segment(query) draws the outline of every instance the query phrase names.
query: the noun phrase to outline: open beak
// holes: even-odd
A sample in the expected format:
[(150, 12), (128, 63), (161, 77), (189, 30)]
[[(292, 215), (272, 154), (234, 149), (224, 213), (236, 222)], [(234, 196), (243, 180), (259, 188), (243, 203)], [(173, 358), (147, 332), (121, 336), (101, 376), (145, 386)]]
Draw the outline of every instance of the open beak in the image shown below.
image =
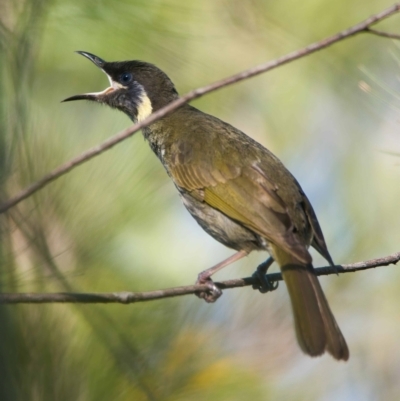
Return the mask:
[(106, 63), (104, 60), (90, 53), (83, 51), (77, 51), (75, 52), (87, 58), (91, 61), (104, 72), (107, 76), (110, 83), (110, 86), (104, 90), (100, 92), (95, 92), (76, 95), (67, 98), (61, 101), (64, 102), (78, 100), (92, 100), (96, 101), (103, 96), (121, 87), (117, 82), (112, 81), (111, 77), (107, 74), (103, 68)]

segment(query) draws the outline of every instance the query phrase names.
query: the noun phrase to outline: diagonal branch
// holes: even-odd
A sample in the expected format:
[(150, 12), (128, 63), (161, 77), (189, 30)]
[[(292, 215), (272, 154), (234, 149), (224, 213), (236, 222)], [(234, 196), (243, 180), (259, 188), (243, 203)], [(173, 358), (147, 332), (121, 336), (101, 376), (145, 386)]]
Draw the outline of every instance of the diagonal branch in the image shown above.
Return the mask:
[(301, 58), (328, 47), (336, 43), (360, 33), (370, 31), (371, 26), (399, 12), (400, 10), (400, 3), (396, 3), (390, 7), (343, 31), (288, 54), (279, 58), (251, 68), (229, 77), (200, 88), (193, 90), (154, 113), (144, 120), (124, 130), (98, 145), (91, 148), (80, 155), (61, 165), (12, 197), (0, 205), (0, 213), (4, 212), (30, 196), (53, 181), (72, 170), (74, 168), (111, 148), (115, 145), (129, 137), (145, 126), (152, 123), (175, 110), (184, 104), (199, 97), (222, 88), (271, 70), (288, 63)]
[[(198, 291), (207, 291), (208, 287), (204, 285), (191, 285), (139, 293), (131, 292), (97, 293), (8, 293), (0, 294), (0, 304), (37, 303), (119, 303), (126, 304), (142, 302), (179, 296), (193, 294)], [(354, 272), (392, 264), (397, 264), (400, 260), (400, 251), (385, 257), (349, 264), (316, 268), (314, 271), (317, 276), (335, 274)], [(259, 283), (258, 279), (254, 277), (248, 277), (246, 278), (229, 280), (215, 283), (220, 289), (226, 289), (242, 287), (253, 285), (257, 286)], [(282, 277), (280, 273), (273, 273), (266, 276), (270, 282), (275, 282), (282, 281)]]
[(372, 34), (386, 38), (392, 38), (390, 39), (400, 40), (400, 34), (398, 34), (390, 33), (374, 29), (368, 28), (366, 28), (365, 31)]

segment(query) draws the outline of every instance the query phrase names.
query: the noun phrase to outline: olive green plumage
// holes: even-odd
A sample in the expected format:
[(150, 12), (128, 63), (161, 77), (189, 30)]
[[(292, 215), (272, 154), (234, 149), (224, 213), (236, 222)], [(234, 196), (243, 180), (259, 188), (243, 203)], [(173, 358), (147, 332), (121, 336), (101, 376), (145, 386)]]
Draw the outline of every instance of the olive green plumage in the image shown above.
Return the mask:
[[(178, 190), (187, 209), (206, 232), (225, 245), (245, 254), (255, 250), (267, 250), (280, 266), (290, 295), (298, 340), (303, 352), (315, 357), (327, 351), (337, 359), (348, 360), (349, 353), (345, 340), (332, 314), (317, 278), (314, 274), (308, 247), (313, 246), (329, 263), (333, 264), (317, 219), (310, 203), (295, 178), (273, 154), (261, 145), (234, 127), (189, 105), (185, 105), (177, 110), (143, 129), (144, 136), (161, 161)], [(171, 81), (161, 70), (150, 64), (136, 61), (108, 63), (86, 52), (80, 52), (101, 68), (109, 77), (112, 86), (103, 92), (75, 96), (66, 100), (90, 99), (124, 111), (134, 121), (140, 120), (177, 98), (177, 93)]]

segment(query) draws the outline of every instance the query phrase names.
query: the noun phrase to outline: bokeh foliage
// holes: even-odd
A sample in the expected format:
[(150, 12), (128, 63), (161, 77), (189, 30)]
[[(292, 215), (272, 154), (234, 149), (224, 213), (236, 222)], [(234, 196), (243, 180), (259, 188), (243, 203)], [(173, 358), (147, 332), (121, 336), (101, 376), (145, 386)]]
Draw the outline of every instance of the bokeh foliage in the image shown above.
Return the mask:
[[(313, 360), (302, 355), (295, 342), (287, 296), (283, 287), (265, 297), (248, 289), (227, 291), (215, 305), (205, 305), (195, 298), (183, 298), (129, 306), (57, 305), (0, 307), (0, 400), (244, 400), (294, 399), (298, 400), (375, 399), (397, 400), (399, 391), (400, 351), (398, 346), (400, 274), (395, 266), (352, 275), (322, 278), (327, 297), (349, 343), (352, 359), (346, 364), (335, 362), (326, 356)], [(77, 93), (102, 90), (106, 82), (104, 75), (73, 50), (86, 50), (108, 60), (141, 59), (155, 63), (168, 73), (181, 93), (283, 54), (341, 30), (390, 5), (380, 0), (341, 2), (316, 1), (208, 0), (193, 2), (181, 0), (101, 0), (1, 0), (0, 11), (0, 200), (6, 199), (53, 168), (130, 124), (129, 120), (120, 113), (89, 103), (59, 104), (61, 99)], [(400, 194), (399, 88), (400, 44), (369, 35), (361, 35), (265, 75), (216, 92), (195, 102), (196, 106), (232, 123), (274, 151), (296, 175), (314, 205), (335, 261), (342, 263), (382, 256), (400, 249), (398, 202)], [(197, 273), (231, 253), (202, 232), (180, 204), (176, 190), (139, 134), (63, 177), (0, 217), (0, 291), (139, 291), (192, 283)], [(253, 255), (218, 275), (220, 279), (248, 275), (266, 255)], [(381, 29), (396, 30), (399, 26), (399, 16), (380, 24)], [(316, 265), (324, 262), (316, 256)]]

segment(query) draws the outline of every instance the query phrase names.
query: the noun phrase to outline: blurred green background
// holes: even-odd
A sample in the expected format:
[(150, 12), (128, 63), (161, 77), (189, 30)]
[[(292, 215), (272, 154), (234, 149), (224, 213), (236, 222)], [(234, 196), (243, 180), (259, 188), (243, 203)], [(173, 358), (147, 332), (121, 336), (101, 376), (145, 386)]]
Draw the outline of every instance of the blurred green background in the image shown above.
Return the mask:
[[(338, 363), (328, 356), (312, 359), (302, 354), (295, 340), (289, 301), (283, 284), (278, 291), (264, 296), (248, 288), (226, 291), (217, 304), (207, 305), (193, 296), (134, 305), (59, 305), (1, 306), (0, 311), (0, 400), (263, 400), (398, 400), (400, 364), (399, 332), (400, 268), (391, 266), (350, 275), (330, 276), (320, 279), (351, 350), (349, 363)], [(141, 59), (156, 64), (170, 76), (181, 93), (282, 55), (348, 27), (389, 6), (391, 1), (375, 0), (330, 1), (148, 0), (1, 0), (0, 11), (0, 199), (4, 200), (47, 172), (131, 124), (123, 114), (88, 102), (61, 104), (61, 99), (82, 92), (100, 91), (108, 85), (105, 75), (73, 50), (87, 50), (107, 60)], [(387, 255), (400, 250), (399, 211), (400, 187), (400, 43), (364, 34), (269, 73), (205, 96), (194, 105), (235, 125), (273, 151), (297, 177), (314, 206), (335, 263), (349, 263)], [(103, 291), (141, 291), (194, 283), (198, 273), (233, 253), (206, 235), (185, 210), (161, 165), (139, 133), (104, 154), (79, 167), (0, 217), (0, 292)], [(217, 274), (217, 280), (248, 276), (267, 254), (255, 254)], [(400, 15), (381, 23), (378, 28), (399, 32)], [(313, 253), (316, 266), (325, 263)]]

